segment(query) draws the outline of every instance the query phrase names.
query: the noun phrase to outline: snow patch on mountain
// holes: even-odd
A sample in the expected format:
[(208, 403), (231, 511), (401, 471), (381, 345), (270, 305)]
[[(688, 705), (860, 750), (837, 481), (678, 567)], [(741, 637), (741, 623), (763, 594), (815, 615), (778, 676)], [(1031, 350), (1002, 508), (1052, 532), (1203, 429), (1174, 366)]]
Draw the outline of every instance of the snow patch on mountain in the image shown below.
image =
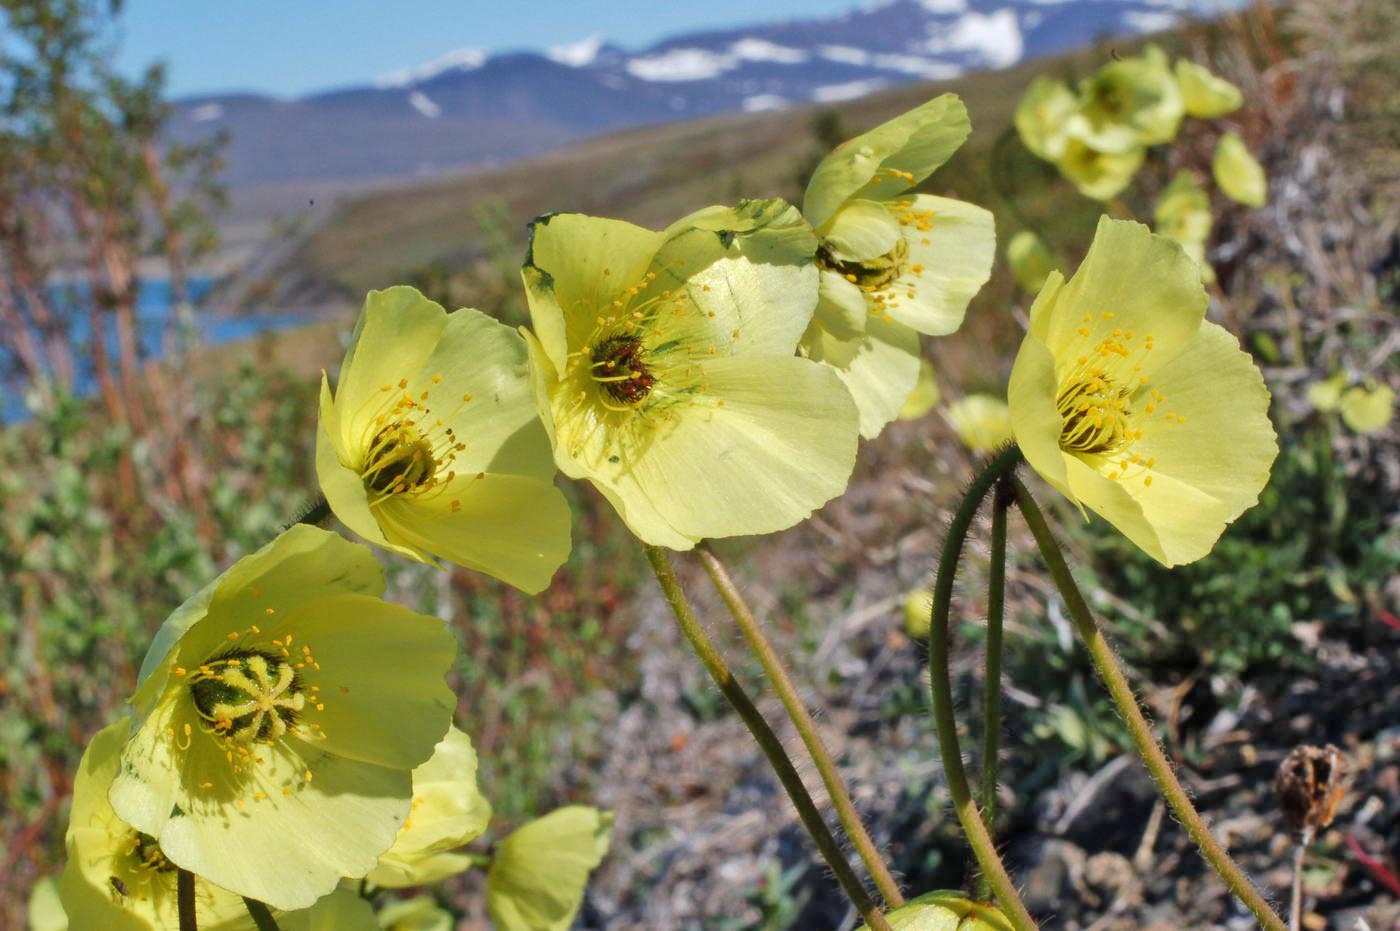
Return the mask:
[(746, 37), (733, 43), (730, 47), (730, 54), (740, 59), (750, 61), (766, 61), (787, 64), (796, 64), (806, 62), (810, 57), (809, 53), (800, 49), (784, 46), (762, 39)]
[(715, 77), (733, 68), (735, 63), (732, 57), (702, 48), (676, 48), (654, 56), (635, 58), (628, 61), (626, 67), (629, 73), (643, 80), (669, 82), (706, 80)]
[(953, 52), (968, 53), (980, 59), (979, 63), (992, 68), (1004, 68), (1019, 62), (1024, 52), (1024, 42), (1015, 11), (1010, 8), (1003, 8), (989, 14), (970, 12), (959, 18), (950, 30), (931, 25), (929, 30), (935, 33), (924, 43), (924, 50), (935, 54)]
[(420, 91), (414, 90), (408, 96), (408, 103), (420, 114), (430, 119), (437, 119), (441, 114), (441, 107)]
[(921, 6), (929, 12), (940, 15), (948, 15), (962, 13), (967, 11), (967, 0), (921, 0)]
[(812, 100), (819, 103), (831, 103), (855, 99), (870, 94), (887, 86), (887, 82), (882, 79), (867, 79), (831, 85), (824, 85), (813, 89), (811, 96)]
[(808, 52), (757, 38), (745, 37), (732, 43), (725, 53), (702, 48), (674, 48), (657, 55), (630, 59), (626, 64), (627, 71), (636, 77), (650, 81), (674, 82), (707, 80), (739, 67), (742, 62), (769, 62), (783, 64), (800, 64), (811, 58)]
[(209, 103), (194, 107), (190, 112), (189, 118), (193, 123), (206, 122), (218, 119), (223, 116), (224, 109), (223, 106), (217, 103)]
[(1161, 31), (1169, 28), (1177, 22), (1178, 16), (1175, 12), (1164, 11), (1128, 11), (1123, 14), (1123, 20), (1128, 27), (1136, 31), (1145, 33)]
[(787, 107), (788, 101), (780, 95), (772, 94), (761, 94), (747, 97), (743, 100), (742, 107), (745, 112), (760, 112), (780, 110)]
[(467, 47), (457, 49), (416, 66), (396, 70), (380, 76), (374, 80), (375, 85), (382, 88), (392, 88), (405, 87), (423, 81), (452, 70), (469, 71), (477, 69), (484, 65), (490, 56), (484, 49)]
[(576, 42), (552, 46), (547, 51), (547, 57), (558, 63), (577, 68), (585, 67), (593, 63), (605, 42), (604, 36), (596, 33)]
[(871, 52), (861, 48), (839, 45), (823, 45), (818, 48), (818, 53), (822, 58), (834, 62), (856, 66), (864, 66), (868, 64), (872, 56)]

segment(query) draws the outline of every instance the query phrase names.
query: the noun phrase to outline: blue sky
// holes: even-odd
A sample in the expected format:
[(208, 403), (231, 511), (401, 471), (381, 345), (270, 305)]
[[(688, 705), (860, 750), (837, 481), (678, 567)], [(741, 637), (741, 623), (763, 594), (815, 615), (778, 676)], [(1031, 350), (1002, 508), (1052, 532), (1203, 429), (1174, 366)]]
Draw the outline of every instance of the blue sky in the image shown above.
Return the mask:
[(132, 73), (157, 59), (168, 63), (169, 92), (175, 96), (232, 90), (252, 90), (284, 95), (372, 80), (376, 76), (427, 61), (459, 47), (478, 47), (493, 51), (526, 48), (540, 49), (578, 41), (597, 33), (624, 47), (640, 47), (677, 32), (838, 13), (854, 7), (857, 0), (705, 0), (704, 4), (662, 0), (356, 0), (126, 0), (121, 17), (119, 62)]

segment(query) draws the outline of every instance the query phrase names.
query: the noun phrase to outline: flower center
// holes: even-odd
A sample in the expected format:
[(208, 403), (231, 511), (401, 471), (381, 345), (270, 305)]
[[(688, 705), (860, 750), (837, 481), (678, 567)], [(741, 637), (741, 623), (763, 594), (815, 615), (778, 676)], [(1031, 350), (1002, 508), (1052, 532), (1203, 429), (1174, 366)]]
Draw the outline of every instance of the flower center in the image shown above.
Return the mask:
[(591, 351), (590, 375), (612, 399), (622, 404), (635, 405), (644, 400), (651, 391), (656, 379), (644, 362), (644, 351), (639, 337), (625, 334), (608, 337)]
[(1099, 315), (1085, 314), (1076, 330), (1075, 343), (1081, 353), (1061, 374), (1056, 403), (1062, 422), (1059, 446), (1064, 452), (1087, 457), (1098, 457), (1109, 478), (1116, 480), (1141, 477), (1144, 486), (1150, 486), (1156, 461), (1133, 451), (1133, 446), (1162, 421), (1171, 426), (1185, 423), (1185, 418), (1171, 411), (1162, 411), (1166, 397), (1150, 385), (1140, 360), (1152, 352), (1155, 338), (1150, 334), (1140, 336), (1109, 323), (1116, 315), (1109, 311)]
[(1060, 442), (1062, 450), (1087, 454), (1112, 454), (1130, 443), (1134, 435), (1131, 425), (1132, 410), (1128, 403), (1131, 392), (1117, 384), (1107, 374), (1091, 372), (1076, 374), (1061, 387), (1057, 399), (1057, 407), (1063, 421)]
[[(359, 472), (373, 507), (396, 495), (420, 493), (450, 483), (457, 474), (450, 468), (458, 453), (467, 448), (451, 427), (429, 407), (431, 389), (421, 391), (416, 397), (408, 391), (408, 379), (402, 379), (397, 386), (386, 385), (370, 399), (377, 407), (366, 431), (368, 441)], [(468, 393), (448, 417), (454, 416), (472, 398)], [(432, 377), (433, 386), (442, 383), (442, 375)]]
[(275, 742), (295, 726), (298, 714), (306, 705), (306, 696), (293, 664), (286, 659), (256, 650), (240, 650), (209, 661), (191, 676), (189, 685), (196, 710), (213, 731), (238, 744)]
[(432, 479), (437, 467), (431, 444), (420, 434), (415, 423), (396, 421), (379, 429), (371, 445), (373, 457), (362, 474), (363, 481), (369, 490), (381, 495), (415, 491), (427, 485)]
[(817, 249), (817, 262), (819, 267), (835, 271), (866, 293), (886, 289), (902, 274), (908, 253), (908, 245), (904, 238), (900, 237), (893, 248), (886, 254), (870, 259), (858, 261), (847, 261), (837, 258), (825, 243)]
[(164, 855), (156, 839), (142, 832), (133, 831), (131, 841), (131, 853), (137, 862), (132, 867), (134, 871), (145, 873), (172, 873), (176, 868)]

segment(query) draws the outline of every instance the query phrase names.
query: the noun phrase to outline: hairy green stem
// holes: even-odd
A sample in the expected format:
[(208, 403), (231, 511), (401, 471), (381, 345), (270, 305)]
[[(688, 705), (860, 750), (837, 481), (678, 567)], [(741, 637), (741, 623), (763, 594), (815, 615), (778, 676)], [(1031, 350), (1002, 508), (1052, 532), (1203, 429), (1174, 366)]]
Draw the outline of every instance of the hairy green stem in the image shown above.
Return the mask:
[(929, 669), (933, 716), (938, 736), (943, 767), (955, 811), (981, 868), (1003, 911), (1017, 931), (1036, 931), (1037, 926), (1024, 905), (996, 850), (995, 844), (979, 813), (968, 783), (957, 735), (949, 668), (949, 616), (957, 566), (968, 531), (983, 498), (1002, 476), (1010, 474), (1020, 459), (1020, 450), (1013, 446), (999, 453), (974, 479), (950, 524), (938, 567), (934, 590), (929, 640)]
[(198, 931), (198, 927), (195, 898), (194, 875), (181, 867), (177, 872), (177, 910), (179, 931)]
[(244, 896), (243, 901), (258, 931), (281, 931), (268, 907), (260, 901)]
[(697, 550), (706, 570), (733, 617), (742, 634), (779, 696), (791, 722), (803, 740), (829, 794), (837, 817), (877, 886), (888, 908), (897, 908), (904, 904), (904, 897), (858, 813), (837, 767), (790, 675), (723, 564), (709, 547), (703, 545)]
[(796, 809), (800, 819), (852, 904), (872, 931), (890, 931), (889, 925), (846, 860), (777, 736), (732, 673), (691, 609), (672, 567), (666, 550), (658, 546), (643, 545), (647, 558), (682, 632), (721, 692), (741, 718), (764, 753)]
[[(995, 837), (1001, 727), (1001, 691), (1003, 640), (1003, 628), (1008, 510), (1014, 500), (1014, 493), (1004, 477), (997, 482), (993, 495), (987, 615), (986, 649), (983, 707), (983, 742), (980, 803), (984, 820)], [(978, 880), (978, 897), (984, 899), (990, 898), (993, 891), (984, 873)]]
[(1120, 667), (1113, 650), (1099, 629), (1086, 602), (1040, 509), (1022, 484), (1013, 477), (1018, 504), (1064, 601), (1069, 614), (1122, 718), (1128, 727), (1138, 752), (1163, 796), (1205, 858), (1226, 884), (1253, 914), (1265, 931), (1286, 931), (1285, 924), (1212, 834), (1206, 822), (1196, 810), (1140, 709), (1135, 693)]
[(295, 519), (294, 524), (303, 524), (318, 525), (325, 521), (331, 514), (331, 510), (327, 500), (324, 495), (318, 495), (314, 502), (307, 507), (305, 511)]

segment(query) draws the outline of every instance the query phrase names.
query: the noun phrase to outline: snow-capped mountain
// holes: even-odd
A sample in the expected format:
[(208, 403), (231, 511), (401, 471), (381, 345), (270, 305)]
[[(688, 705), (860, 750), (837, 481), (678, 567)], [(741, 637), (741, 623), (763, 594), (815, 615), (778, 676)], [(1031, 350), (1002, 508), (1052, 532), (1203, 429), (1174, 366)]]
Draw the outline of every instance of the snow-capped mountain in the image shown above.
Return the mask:
[(332, 178), (389, 178), (499, 163), (553, 149), (584, 136), (627, 127), (740, 110), (758, 111), (852, 99), (899, 83), (949, 79), (973, 70), (1007, 67), (1026, 59), (1077, 47), (1095, 39), (1166, 29), (1180, 16), (1216, 14), (1237, 0), (895, 0), (830, 18), (778, 21), (748, 28), (683, 34), (638, 51), (623, 50), (596, 36), (545, 50), (492, 54), (477, 48), (455, 49), (427, 62), (372, 77), (371, 83), (287, 100), (244, 94), (179, 100), (172, 129), (178, 139), (199, 138), (219, 129), (230, 132), (228, 180), (234, 184)]

